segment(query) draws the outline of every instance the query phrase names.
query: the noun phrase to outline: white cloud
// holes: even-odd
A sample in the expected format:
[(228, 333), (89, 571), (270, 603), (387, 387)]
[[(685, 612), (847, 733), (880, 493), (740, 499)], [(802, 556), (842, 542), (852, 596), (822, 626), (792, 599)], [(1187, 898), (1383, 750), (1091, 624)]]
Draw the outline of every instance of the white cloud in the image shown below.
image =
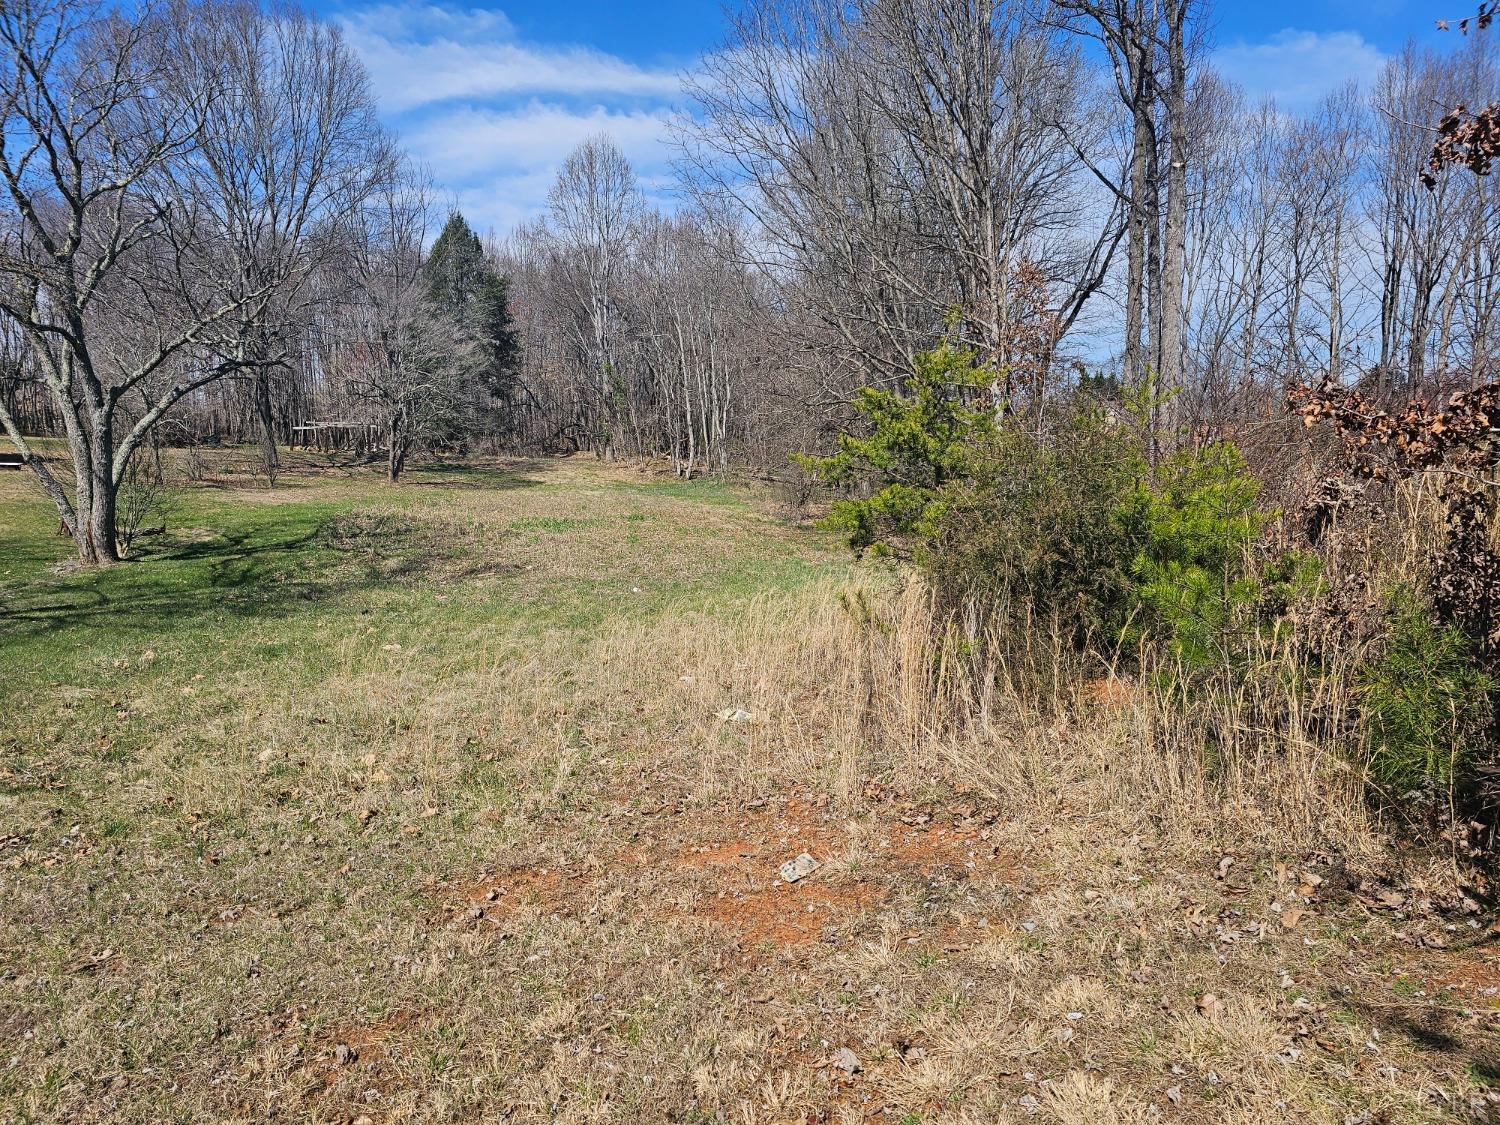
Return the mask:
[(414, 42), (424, 42), (436, 37), (465, 37), (480, 36), (509, 38), (514, 36), (514, 26), (504, 13), (495, 9), (468, 9), (445, 7), (435, 3), (391, 3), (371, 5), (343, 15), (340, 22), (347, 29), (385, 38)]
[(1242, 86), (1253, 100), (1268, 97), (1274, 98), (1280, 108), (1293, 112), (1311, 111), (1327, 93), (1353, 79), (1366, 84), (1375, 77), (1385, 62), (1385, 54), (1355, 31), (1313, 32), (1288, 28), (1259, 43), (1238, 42), (1215, 51), (1213, 64), (1224, 76)]
[(452, 202), (464, 215), (474, 229), (482, 234), (493, 232), (502, 236), (544, 209), (546, 193), (553, 177), (549, 174), (498, 175), (477, 186), (468, 187), (452, 193)]
[(555, 166), (584, 139), (599, 132), (609, 134), (641, 172), (668, 160), (667, 137), (671, 112), (663, 108), (648, 110), (617, 110), (597, 105), (583, 110), (534, 101), (516, 109), (502, 110), (470, 106), (435, 115), (405, 137), (409, 148), (419, 159), (465, 178), (501, 162), (527, 169)]
[(365, 62), (383, 116), (477, 229), (504, 231), (545, 209), (547, 193), (561, 160), (587, 136), (609, 133), (632, 163), (646, 193), (660, 197), (670, 186), (669, 124), (682, 92), (677, 72), (646, 67), (583, 45), (526, 43), (503, 12), (444, 5), (440, 0), (391, 0), (365, 8), (347, 7), (339, 17), (347, 39)]
[(599, 105), (582, 110), (536, 101), (508, 110), (464, 107), (436, 114), (404, 134), (407, 146), (414, 156), (432, 170), (476, 229), (502, 232), (546, 209), (547, 195), (561, 161), (586, 137), (606, 132), (629, 158), (644, 193), (658, 198), (670, 183), (669, 111), (664, 108), (649, 110), (613, 110)]
[(503, 14), (420, 4), (390, 4), (343, 14), (341, 21), (348, 41), (362, 56), (383, 109), (397, 113), (442, 101), (480, 99), (519, 94), (557, 94), (667, 99), (678, 95), (681, 81), (674, 71), (645, 68), (586, 46), (546, 46), (515, 41), (513, 27)]

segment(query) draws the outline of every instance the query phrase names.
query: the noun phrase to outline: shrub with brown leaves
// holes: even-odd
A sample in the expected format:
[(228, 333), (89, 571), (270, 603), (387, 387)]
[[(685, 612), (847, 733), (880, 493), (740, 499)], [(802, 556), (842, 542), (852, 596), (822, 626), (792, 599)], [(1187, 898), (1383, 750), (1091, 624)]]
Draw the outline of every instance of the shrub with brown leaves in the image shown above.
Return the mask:
[[(1477, 175), (1487, 175), (1500, 151), (1500, 104), (1493, 104), (1473, 113), (1461, 104), (1440, 119), (1437, 138), (1430, 153), (1427, 167), (1420, 176), (1423, 183), (1430, 191), (1436, 187), (1439, 173), (1449, 165), (1464, 166)], [(1487, 1), (1480, 4), (1475, 15), (1453, 21), (1438, 19), (1437, 28), (1443, 32), (1455, 26), (1466, 36), (1470, 30), (1483, 31), (1489, 29), (1500, 10), (1500, 2)]]
[(1398, 479), (1420, 471), (1441, 470), (1470, 477), (1493, 470), (1500, 459), (1496, 438), (1500, 431), (1500, 382), (1491, 382), (1452, 395), (1444, 406), (1436, 407), (1415, 399), (1395, 411), (1380, 408), (1359, 391), (1325, 383), (1316, 389), (1304, 384), (1294, 387), (1287, 396), (1288, 410), (1301, 416), (1307, 428), (1323, 420), (1331, 423), (1342, 439), (1347, 469), (1356, 476), (1383, 481)]

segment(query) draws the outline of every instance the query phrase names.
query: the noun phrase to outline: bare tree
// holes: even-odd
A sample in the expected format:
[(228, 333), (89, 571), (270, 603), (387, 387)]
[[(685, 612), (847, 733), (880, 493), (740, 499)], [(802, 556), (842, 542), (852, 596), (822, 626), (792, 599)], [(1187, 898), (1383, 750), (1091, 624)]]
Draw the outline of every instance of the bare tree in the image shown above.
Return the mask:
[(73, 460), (74, 486), (70, 496), (6, 411), (0, 421), (58, 510), (86, 565), (117, 561), (116, 494), (135, 449), (175, 404), (224, 376), (278, 362), (261, 345), (273, 307), (304, 282), (311, 268), (304, 241), (358, 189), (359, 178), (340, 174), (368, 157), (371, 120), (362, 72), (335, 36), (293, 14), (185, 3), (120, 11), (50, 0), (23, 0), (0, 8), (0, 107), (5, 119), (0, 151), (8, 232), (0, 244), (1, 309), (24, 333), (61, 414)]
[(1124, 347), (1126, 380), (1138, 379), (1150, 366), (1168, 397), (1182, 390), (1185, 358), (1186, 287), (1190, 155), (1193, 150), (1191, 92), (1196, 17), (1202, 0), (1059, 0), (1056, 6), (1066, 27), (1097, 40), (1105, 49), (1119, 101), (1128, 117), (1131, 155), (1126, 183), (1117, 187), (1129, 205)]
[(691, 212), (672, 219), (650, 213), (642, 223), (628, 307), (635, 349), (642, 365), (656, 377), (654, 400), (660, 431), (677, 474), (688, 478), (704, 468), (720, 472), (728, 470), (734, 441), (743, 442), (751, 428), (750, 409), (760, 398), (756, 386), (765, 380), (772, 314), (757, 278), (744, 266), (743, 234), (726, 217)]
[(704, 73), (690, 85), (701, 112), (682, 131), (684, 153), (699, 195), (742, 209), (755, 219), (754, 247), (764, 273), (780, 287), (783, 306), (800, 317), (824, 399), (842, 404), (856, 385), (904, 380), (917, 354), (954, 329), (998, 372), (995, 397), (1002, 406), (1038, 384), (1011, 376), (1035, 351), (1027, 340), (1040, 283), (1049, 318), (1067, 330), (1104, 281), (1122, 229), (1118, 199), (1101, 196), (1089, 165), (1105, 137), (1086, 103), (1089, 85), (1083, 60), (1031, 4), (980, 0), (867, 0), (847, 7), (820, 0), (786, 0), (739, 13), (729, 48), (706, 61)]
[(570, 311), (572, 282), (563, 278), (553, 238), (541, 218), (520, 225), (490, 250), (499, 270), (511, 280), (511, 309), (520, 343), (519, 409), (512, 417), (514, 440), (523, 447), (551, 452), (591, 448), (598, 429), (588, 422), (596, 394), (597, 374), (586, 369), (587, 359), (579, 354), (577, 321)]
[(308, 316), (313, 293), (307, 282), (337, 248), (334, 232), (341, 230), (369, 196), (393, 179), (399, 159), (398, 148), (378, 123), (364, 70), (337, 30), (289, 7), (274, 8), (269, 16), (252, 4), (232, 0), (189, 26), (190, 45), (173, 74), (190, 87), (206, 87), (222, 72), (233, 76), (210, 107), (190, 154), (193, 175), (177, 174), (176, 186), (200, 212), (215, 215), (225, 247), (224, 268), (235, 275), (233, 285), (243, 291), (269, 290), (272, 299), (242, 306), (234, 316), (228, 351), (219, 358), (250, 384), (254, 413), (258, 419), (264, 472), (273, 480), (277, 467), (272, 382), (288, 365), (289, 355)]
[(382, 430), (386, 448), (388, 481), (397, 483), (415, 449), (438, 444), (461, 423), (465, 381), (471, 370), (471, 346), (457, 324), (430, 302), (424, 250), (432, 212), (430, 189), (410, 171), (372, 195), (355, 220), (339, 232), (342, 253), (335, 267), (342, 271), (336, 282), (340, 297), (326, 325), (324, 363), (339, 381), (345, 399), (370, 413)]
[(1389, 61), (1370, 94), (1379, 127), (1372, 157), (1375, 191), (1367, 210), (1379, 233), (1381, 388), (1418, 395), (1448, 384), (1484, 380), (1483, 365), (1494, 347), (1489, 335), (1495, 289), (1494, 257), (1499, 239), (1493, 185), (1487, 177), (1464, 174), (1425, 176), (1428, 191), (1413, 193), (1408, 182), (1396, 179), (1397, 161), (1417, 160), (1432, 138), (1421, 122), (1434, 104), (1457, 105), (1494, 103), (1498, 93), (1492, 36), (1472, 36), (1456, 54), (1444, 56), (1411, 48)]
[[(0, 12), (0, 105), (4, 114), (0, 167), (6, 186), (6, 231), (0, 265), (6, 283), (0, 310), (20, 326), (61, 409), (74, 462), (76, 485), (71, 498), (26, 440), (7, 411), (0, 420), (58, 510), (86, 563), (115, 561), (115, 490), (128, 458), (118, 451), (114, 424), (121, 399), (198, 342), (212, 324), (144, 323), (148, 354), (111, 371), (110, 356), (95, 354), (101, 307), (130, 287), (129, 268), (182, 217), (168, 202), (150, 197), (146, 182), (192, 146), (208, 100), (159, 107), (152, 91), (168, 79), (170, 61), (165, 13), (149, 8), (133, 21), (88, 8), (44, 2), (8, 4)], [(166, 408), (206, 375), (198, 371), (174, 380), (156, 405)], [(160, 293), (154, 277), (141, 282), (153, 297)], [(187, 226), (178, 244), (192, 245), (191, 224)]]
[(858, 39), (856, 13), (822, 0), (788, 0), (744, 10), (734, 17), (728, 49), (710, 57), (688, 87), (700, 108), (681, 138), (699, 196), (749, 215), (757, 228), (753, 246), (761, 269), (782, 287), (784, 304), (798, 322), (798, 332), (811, 346), (804, 368), (824, 404), (843, 404), (858, 384), (901, 380), (962, 295), (953, 283), (953, 262), (946, 258), (928, 199), (921, 198), (921, 170), (909, 168), (913, 150), (886, 118), (876, 73), (892, 63), (867, 57), (871, 44)]
[(1074, 149), (1059, 124), (1083, 120), (1079, 91), (1085, 84), (1082, 59), (1026, 5), (983, 0), (869, 0), (861, 10), (860, 38), (872, 63), (872, 96), (887, 126), (905, 150), (906, 159), (893, 163), (906, 194), (924, 203), (952, 263), (953, 294), (936, 294), (963, 310), (981, 357), (1001, 373), (1000, 394), (1008, 400), (1026, 385), (1011, 377), (1023, 351), (1033, 311), (1026, 297), (1029, 279), (1044, 281), (1066, 327), (1103, 280), (1121, 229), (1112, 216), (1081, 241), (1077, 233), (1090, 227), (1092, 203)]
[(565, 266), (578, 319), (580, 344), (597, 379), (596, 421), (599, 428), (599, 448), (607, 460), (617, 455), (624, 444), (624, 429), (628, 408), (628, 389), (620, 362), (619, 283), (640, 205), (634, 172), (612, 139), (600, 134), (585, 141), (564, 160), (549, 196), (549, 231)]

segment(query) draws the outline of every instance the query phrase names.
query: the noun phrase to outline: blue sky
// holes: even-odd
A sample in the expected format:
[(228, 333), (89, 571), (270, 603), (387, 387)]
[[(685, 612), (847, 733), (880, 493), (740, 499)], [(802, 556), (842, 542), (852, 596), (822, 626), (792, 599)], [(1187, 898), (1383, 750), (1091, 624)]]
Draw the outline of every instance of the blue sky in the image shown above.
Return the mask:
[[(680, 103), (679, 76), (698, 56), (720, 44), (725, 29), (719, 4), (689, 0), (624, 1), (555, 0), (476, 5), (444, 0), (329, 1), (321, 5), (324, 14), (341, 23), (370, 70), (384, 117), (478, 229), (503, 232), (544, 207), (547, 188), (562, 157), (589, 133), (609, 131), (633, 161), (648, 192), (664, 196), (671, 180), (666, 123)], [(1211, 19), (1215, 66), (1256, 96), (1273, 95), (1286, 107), (1300, 110), (1351, 77), (1367, 80), (1408, 37), (1441, 45), (1455, 41), (1433, 31), (1435, 18), (1467, 15), (1477, 0), (1452, 0), (1451, 10), (1400, 0), (1311, 0), (1216, 4)]]

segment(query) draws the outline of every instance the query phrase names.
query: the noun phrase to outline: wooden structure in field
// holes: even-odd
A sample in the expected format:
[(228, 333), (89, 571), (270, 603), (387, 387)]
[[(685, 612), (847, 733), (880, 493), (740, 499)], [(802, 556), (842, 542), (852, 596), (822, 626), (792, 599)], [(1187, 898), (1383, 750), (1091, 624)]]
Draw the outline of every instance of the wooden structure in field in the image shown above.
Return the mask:
[(9, 470), (19, 470), (23, 468), (25, 462), (20, 452), (0, 451), (0, 471)]
[(382, 448), (380, 427), (372, 423), (345, 421), (330, 421), (303, 424), (291, 427), (291, 448), (314, 449), (321, 452), (351, 452), (357, 455), (364, 455)]

